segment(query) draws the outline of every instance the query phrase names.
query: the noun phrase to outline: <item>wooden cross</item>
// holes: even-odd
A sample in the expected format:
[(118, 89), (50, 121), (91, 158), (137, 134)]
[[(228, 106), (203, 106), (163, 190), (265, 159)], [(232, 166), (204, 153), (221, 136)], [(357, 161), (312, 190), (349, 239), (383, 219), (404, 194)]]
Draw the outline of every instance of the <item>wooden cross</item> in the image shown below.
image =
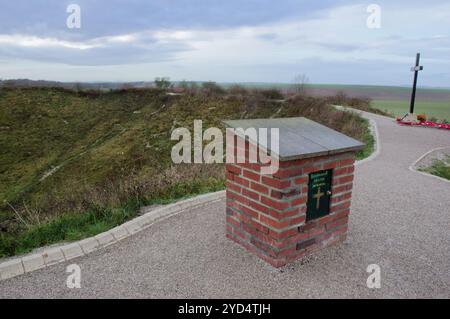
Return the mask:
[(418, 74), (419, 71), (423, 70), (423, 66), (420, 66), (420, 53), (417, 53), (416, 56), (416, 63), (414, 68), (413, 66), (410, 70), (414, 72), (414, 79), (412, 92), (410, 106), (410, 113), (414, 113), (414, 109), (416, 90)]
[(320, 191), (320, 187), (319, 186), (317, 192), (314, 196), (313, 194), (313, 198), (315, 198), (317, 200), (316, 205), (316, 209), (319, 209), (320, 205), (320, 198), (325, 195), (324, 193)]

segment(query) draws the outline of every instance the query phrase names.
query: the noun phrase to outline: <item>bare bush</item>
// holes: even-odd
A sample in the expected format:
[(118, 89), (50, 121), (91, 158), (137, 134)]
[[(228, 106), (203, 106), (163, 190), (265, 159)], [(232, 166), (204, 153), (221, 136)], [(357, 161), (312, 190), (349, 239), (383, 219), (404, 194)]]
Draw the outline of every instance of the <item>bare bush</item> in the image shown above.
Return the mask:
[(293, 90), (295, 94), (304, 95), (308, 94), (307, 93), (307, 86), (309, 83), (309, 78), (304, 74), (300, 74), (296, 76), (293, 81)]
[(241, 85), (236, 84), (231, 86), (228, 89), (228, 93), (232, 95), (235, 95), (244, 96), (248, 94), (248, 90), (244, 87)]
[(166, 77), (157, 77), (156, 79), (155, 77), (154, 83), (156, 87), (156, 88), (161, 89), (165, 89), (163, 90), (169, 89), (172, 85), (171, 81), (170, 83), (170, 78)]
[(270, 88), (266, 89), (262, 89), (256, 90), (253, 92), (257, 94), (255, 95), (259, 95), (266, 99), (273, 100), (283, 100), (284, 98), (284, 96), (280, 90), (276, 88)]
[(225, 94), (226, 92), (224, 89), (215, 82), (209, 81), (210, 82), (206, 82), (202, 83), (202, 93), (203, 93), (208, 96), (221, 95)]

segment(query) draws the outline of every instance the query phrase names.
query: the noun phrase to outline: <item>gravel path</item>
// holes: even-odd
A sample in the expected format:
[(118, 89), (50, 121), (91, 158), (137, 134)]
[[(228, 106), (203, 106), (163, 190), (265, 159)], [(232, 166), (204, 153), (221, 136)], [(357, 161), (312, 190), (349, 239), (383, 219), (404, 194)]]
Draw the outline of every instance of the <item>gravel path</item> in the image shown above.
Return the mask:
[[(377, 122), (381, 141), (381, 153), (373, 160), (357, 165), (353, 202), (347, 241), (317, 253), (311, 257), (279, 269), (272, 268), (224, 237), (225, 203), (221, 201), (165, 219), (146, 230), (119, 243), (71, 262), (80, 265), (82, 273), (80, 290), (66, 288), (66, 264), (61, 264), (0, 282), (0, 298), (22, 298), (27, 297), (48, 298), (163, 297), (212, 298), (231, 297), (240, 298), (357, 297), (361, 298), (382, 297), (450, 297), (450, 184), (408, 170), (409, 165), (431, 148), (450, 146), (450, 132), (431, 129), (398, 126), (390, 119), (370, 114), (365, 114)], [(381, 289), (369, 289), (366, 285), (368, 265), (374, 263), (381, 266)]]

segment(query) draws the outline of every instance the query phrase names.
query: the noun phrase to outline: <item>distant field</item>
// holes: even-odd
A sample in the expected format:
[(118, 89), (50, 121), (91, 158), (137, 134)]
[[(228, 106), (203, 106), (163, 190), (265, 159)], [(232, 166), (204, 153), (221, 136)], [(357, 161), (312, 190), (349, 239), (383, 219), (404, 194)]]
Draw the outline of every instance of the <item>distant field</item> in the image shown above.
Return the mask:
[[(305, 88), (308, 94), (315, 96), (333, 96), (340, 92), (342, 92), (352, 97), (365, 98), (370, 98), (373, 100), (405, 100), (403, 101), (409, 100), (411, 93), (411, 87), (391, 86), (359, 85), (322, 84), (307, 84)], [(450, 101), (450, 88), (430, 88), (418, 87), (417, 92), (417, 99), (425, 101)], [(277, 88), (283, 90), (288, 90), (293, 88), (293, 83), (238, 83), (246, 87), (253, 88)], [(232, 84), (221, 84), (226, 87)]]
[[(450, 100), (446, 101), (417, 101), (415, 107), (415, 113), (423, 113), (425, 114), (429, 117), (427, 118), (434, 117), (438, 119), (443, 119), (450, 120)], [(371, 106), (388, 112), (396, 116), (401, 116), (409, 111), (409, 100), (376, 100), (376, 99), (371, 102)]]
[[(333, 95), (336, 92), (342, 91), (349, 95), (357, 97), (368, 97), (374, 100), (409, 100), (411, 95), (411, 87), (385, 86), (355, 85), (336, 85), (314, 84), (310, 86), (312, 93), (329, 95), (329, 94)], [(450, 100), (450, 89), (446, 88), (428, 88), (418, 87), (417, 92), (417, 98), (426, 101), (446, 101)]]
[[(340, 92), (344, 93), (349, 97), (368, 98), (372, 99), (371, 106), (390, 113), (396, 116), (402, 116), (409, 111), (409, 103), (411, 92), (411, 87), (387, 86), (358, 85), (321, 84), (308, 84), (305, 89), (309, 95), (316, 96), (333, 96)], [(427, 114), (429, 118), (434, 117), (441, 120), (445, 119), (450, 121), (450, 89), (446, 88), (427, 88), (419, 87), (417, 91), (417, 98), (416, 102), (415, 113), (423, 113)], [(284, 83), (247, 83), (242, 85), (249, 87), (262, 88), (274, 87), (283, 90), (288, 90), (292, 88), (292, 84)]]

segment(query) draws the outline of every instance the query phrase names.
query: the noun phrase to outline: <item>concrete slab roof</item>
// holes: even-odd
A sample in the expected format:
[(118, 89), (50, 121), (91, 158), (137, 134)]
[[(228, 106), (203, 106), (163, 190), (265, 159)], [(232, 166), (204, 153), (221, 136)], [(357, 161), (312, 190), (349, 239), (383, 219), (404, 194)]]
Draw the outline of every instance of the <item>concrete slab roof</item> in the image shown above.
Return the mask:
[[(303, 117), (295, 117), (291, 118), (256, 119), (228, 120), (224, 121), (225, 125), (231, 128), (241, 128), (245, 130), (249, 128), (254, 128), (258, 131), (261, 128), (267, 128), (267, 134), (268, 148), (273, 154), (278, 155), (280, 160), (284, 161), (339, 153), (351, 151), (357, 151), (363, 149), (365, 144), (343, 134), (318, 123)], [(271, 138), (271, 128), (279, 128), (279, 150), (278, 154), (272, 148), (270, 144)], [(252, 137), (245, 136), (250, 142), (257, 143)]]

